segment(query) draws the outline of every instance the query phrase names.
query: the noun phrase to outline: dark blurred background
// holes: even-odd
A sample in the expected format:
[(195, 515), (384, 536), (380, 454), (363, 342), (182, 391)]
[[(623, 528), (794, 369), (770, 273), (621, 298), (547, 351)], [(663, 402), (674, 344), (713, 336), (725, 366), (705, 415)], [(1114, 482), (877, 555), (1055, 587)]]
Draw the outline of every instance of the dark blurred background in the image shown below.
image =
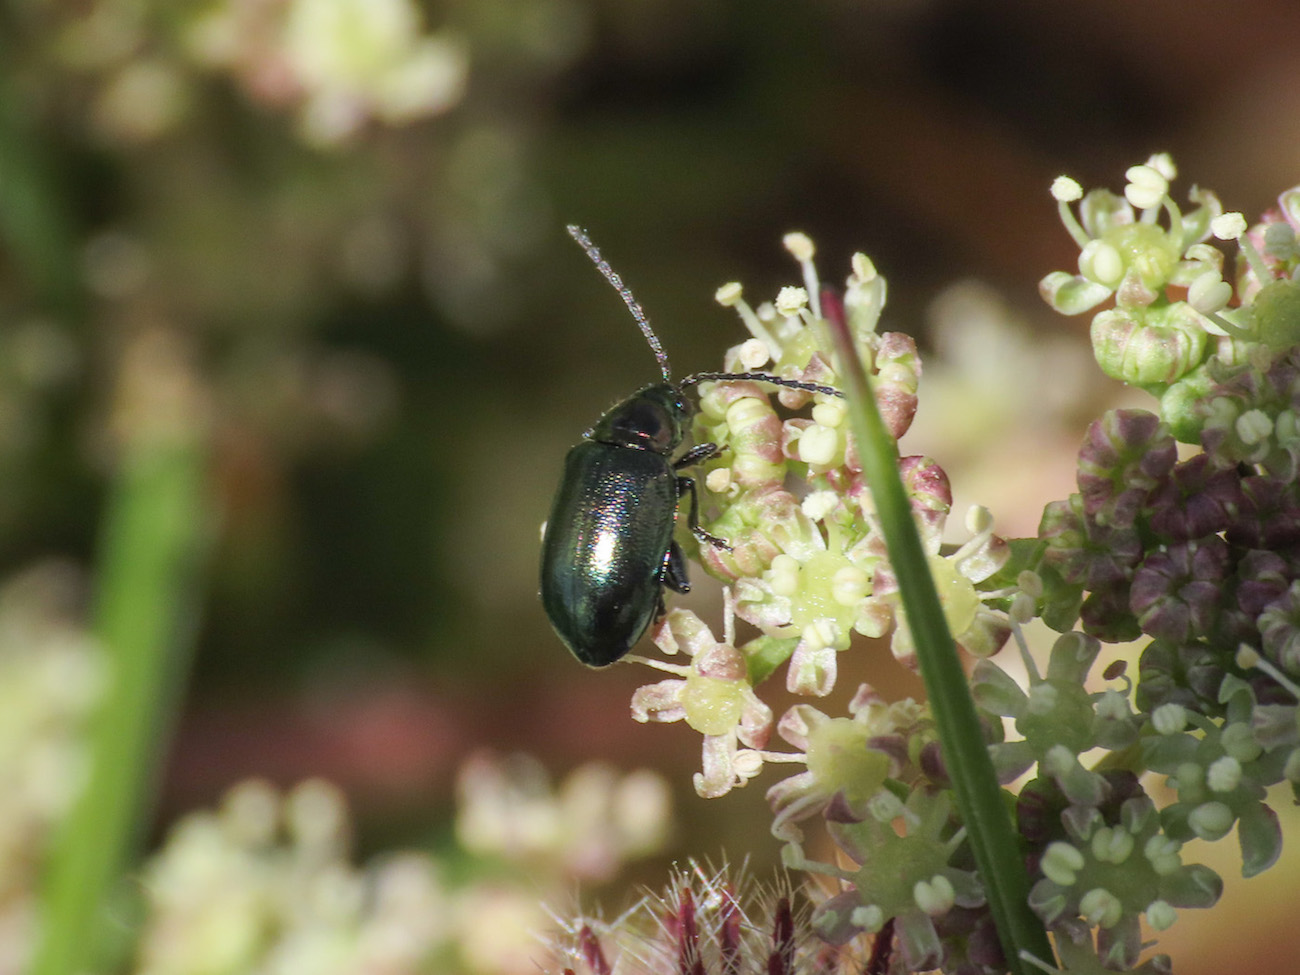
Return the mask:
[[(1125, 168), (1165, 149), (1179, 162), (1182, 183), (1213, 186), (1230, 208), (1256, 214), (1300, 174), (1300, 6), (1281, 0), (1196, 5), (1174, 0), (807, 0), (467, 0), (374, 6), (375, 23), (338, 24), (313, 0), (227, 0), (192, 4), (2, 0), (0, 21), (0, 571), (53, 555), (92, 562), (108, 464), (104, 442), (113, 372), (135, 337), (159, 329), (184, 344), (215, 404), (212, 480), (222, 518), (192, 680), (161, 796), (161, 818), (210, 801), (237, 778), (256, 773), (284, 783), (321, 773), (349, 791), (372, 846), (430, 829), (449, 808), (452, 771), (471, 747), (528, 748), (557, 771), (591, 757), (666, 768), (688, 792), (699, 739), (683, 727), (641, 728), (627, 720), (627, 697), (649, 672), (582, 670), (549, 630), (536, 598), (537, 537), (565, 450), (609, 403), (655, 376), (654, 362), (619, 301), (563, 232), (566, 222), (584, 225), (644, 304), (680, 374), (719, 366), (721, 350), (743, 338), (734, 316), (711, 300), (717, 285), (739, 279), (757, 301), (799, 277), (779, 238), (793, 228), (813, 236), (826, 280), (842, 279), (853, 250), (867, 251), (891, 284), (885, 326), (916, 334), (926, 352), (931, 299), (959, 279), (989, 283), (1039, 340), (1084, 339), (1086, 322), (1054, 319), (1036, 298), (1037, 279), (1076, 260), (1046, 188), (1058, 173), (1120, 190)], [(764, 783), (710, 806), (686, 799), (687, 853), (712, 853), (741, 822), (762, 831)], [(1031, 532), (1043, 503), (1069, 490), (1068, 462), (1082, 426), (1061, 440), (1062, 467), (1039, 487), (1032, 470), (1002, 470), (1020, 493), (1001, 518)], [(916, 690), (890, 663), (871, 680)], [(701, 611), (716, 619), (717, 593), (702, 586)]]

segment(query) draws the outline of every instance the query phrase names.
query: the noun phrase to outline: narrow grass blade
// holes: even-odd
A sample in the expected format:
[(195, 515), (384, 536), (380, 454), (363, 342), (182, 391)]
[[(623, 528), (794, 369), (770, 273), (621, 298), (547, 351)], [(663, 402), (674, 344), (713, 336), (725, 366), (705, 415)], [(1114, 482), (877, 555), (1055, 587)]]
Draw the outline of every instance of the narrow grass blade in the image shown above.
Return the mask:
[(1046, 961), (1054, 958), (1043, 926), (1027, 905), (1029, 885), (1017, 836), (987, 750), (966, 679), (935, 588), (898, 469), (898, 450), (880, 417), (866, 373), (855, 348), (839, 297), (829, 290), (822, 295), (822, 312), (829, 323), (839, 359), (838, 370), (851, 406), (851, 417), (865, 476), (870, 485), (914, 641), (922, 675), (941, 742), (942, 753), (1011, 972), (1023, 972), (1022, 950)]

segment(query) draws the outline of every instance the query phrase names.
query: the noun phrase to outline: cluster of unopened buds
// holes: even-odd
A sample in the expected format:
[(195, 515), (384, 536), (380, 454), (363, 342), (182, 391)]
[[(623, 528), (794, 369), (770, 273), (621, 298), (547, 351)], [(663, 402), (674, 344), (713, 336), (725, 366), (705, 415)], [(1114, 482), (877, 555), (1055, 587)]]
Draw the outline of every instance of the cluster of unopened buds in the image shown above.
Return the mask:
[[(1165, 971), (1168, 957), (1144, 954), (1141, 929), (1164, 931), (1182, 909), (1214, 905), (1222, 884), (1212, 869), (1181, 861), (1184, 842), (1237, 834), (1246, 876), (1265, 870), (1281, 852), (1282, 830), (1264, 795), (1269, 786), (1286, 782), (1300, 795), (1300, 186), (1253, 226), (1198, 188), (1185, 210), (1169, 195), (1174, 163), (1161, 154), (1130, 170), (1122, 196), (1061, 177), (1051, 187), (1066, 227), (1080, 246), (1078, 271), (1047, 274), (1041, 295), (1063, 315), (1092, 311), (1092, 348), (1103, 373), (1155, 396), (1154, 410), (1113, 410), (1091, 425), (1079, 455), (1077, 494), (1046, 506), (1038, 537), (1008, 542), (994, 534), (987, 510), (971, 510), (964, 543), (940, 545), (952, 498), (946, 475), (930, 457), (902, 457), (899, 468), (949, 628), (959, 646), (978, 659), (971, 682), (999, 782), (1023, 781), (1014, 798), (1032, 886), (1030, 905), (1053, 936), (1059, 962), (1071, 971)], [(669, 659), (636, 658), (671, 675), (636, 692), (632, 712), (639, 721), (684, 721), (705, 738), (697, 792), (711, 798), (750, 781), (770, 762), (802, 766), (767, 792), (787, 864), (836, 878), (840, 888), (814, 911), (810, 922), (823, 938), (839, 944), (865, 931), (896, 945), (895, 963), (913, 971), (996, 972), (1006, 967), (950, 788), (933, 720), (924, 704), (886, 701), (863, 685), (842, 718), (799, 703), (777, 719), (756, 689), (784, 666), (788, 691), (814, 697), (830, 693), (852, 634), (886, 637), (901, 663), (914, 664), (912, 639), (847, 418), (846, 401), (821, 393), (742, 382), (703, 383), (693, 436), (723, 448), (703, 465), (703, 525), (730, 547), (683, 542), (727, 589), (721, 639), (690, 611), (674, 609), (659, 622), (653, 639)], [(793, 233), (784, 241), (803, 269), (804, 283), (753, 309), (735, 283), (718, 290), (718, 301), (737, 311), (752, 337), (727, 353), (724, 369), (839, 387), (809, 240)], [(842, 302), (888, 432), (898, 439), (916, 410), (920, 362), (910, 337), (877, 329), (886, 286), (868, 259), (855, 255)], [(842, 855), (836, 866), (807, 859), (798, 822), (822, 816)], [(1060, 633), (1041, 673), (1018, 630), (1036, 617)], [(1123, 659), (1090, 674), (1104, 644), (1144, 640), (1133, 680)], [(1163, 776), (1175, 799), (1162, 804), (1146, 792), (1144, 773)], [(990, 659), (1015, 632), (1021, 655), (1008, 669)], [(1239, 245), (1235, 273), (1212, 238)], [(737, 643), (736, 619), (757, 628), (757, 636)], [(771, 748), (773, 730), (790, 748)]]

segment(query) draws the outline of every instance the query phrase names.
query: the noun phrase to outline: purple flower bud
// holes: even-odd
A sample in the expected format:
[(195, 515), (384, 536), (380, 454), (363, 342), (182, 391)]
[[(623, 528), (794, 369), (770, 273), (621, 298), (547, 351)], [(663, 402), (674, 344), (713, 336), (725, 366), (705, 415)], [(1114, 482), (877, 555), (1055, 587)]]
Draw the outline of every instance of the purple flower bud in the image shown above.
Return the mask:
[(1253, 620), (1270, 604), (1281, 598), (1288, 588), (1292, 573), (1284, 559), (1274, 552), (1253, 550), (1246, 553), (1238, 563), (1236, 571), (1238, 582), (1236, 593), (1236, 602), (1239, 609)]
[(1142, 631), (1136, 620), (1128, 610), (1128, 590), (1113, 589), (1092, 592), (1080, 608), (1080, 620), (1086, 633), (1106, 642), (1126, 642), (1137, 638)]
[(1129, 605), (1143, 631), (1154, 637), (1182, 642), (1197, 636), (1208, 635), (1218, 612), (1218, 601), (1227, 572), (1229, 555), (1226, 543), (1215, 535), (1205, 539), (1174, 545), (1167, 550), (1150, 553), (1134, 574)]
[(1143, 410), (1113, 410), (1091, 425), (1079, 454), (1077, 478), (1085, 512), (1099, 523), (1116, 527), (1126, 527), (1133, 524), (1149, 492), (1161, 482), (1173, 467), (1177, 458), (1175, 441), (1156, 415)]
[(1292, 583), (1286, 593), (1267, 607), (1259, 616), (1258, 623), (1264, 654), (1290, 674), (1300, 674), (1300, 580)]
[(1293, 349), (1271, 363), (1263, 370), (1250, 360), (1215, 369), (1212, 362), (1211, 372), (1219, 384), (1205, 402), (1204, 408), (1207, 418), (1200, 438), (1205, 451), (1228, 463), (1243, 462), (1261, 467), (1274, 476), (1290, 482), (1298, 469), (1297, 455), (1300, 449), (1294, 436), (1280, 437), (1277, 428), (1260, 430), (1257, 424), (1242, 422), (1256, 416), (1271, 421), (1300, 407), (1300, 349)]
[(931, 741), (922, 746), (918, 763), (922, 772), (930, 782), (939, 788), (951, 788), (951, 782), (946, 765), (943, 761), (941, 747), (939, 741)]
[(1099, 927), (1097, 934), (1097, 947), (1098, 957), (1107, 959), (1119, 970), (1130, 970), (1137, 964), (1142, 946), (1140, 919), (1136, 914), (1125, 915), (1118, 923), (1110, 927)]
[(1139, 683), (1136, 698), (1138, 708), (1148, 713), (1164, 703), (1176, 703), (1200, 713), (1218, 713), (1221, 707), (1218, 700), (1218, 692), (1226, 673), (1222, 654), (1199, 642), (1177, 644), (1163, 640), (1155, 640), (1144, 649), (1139, 664)]
[(1043, 563), (1060, 574), (1065, 581), (1077, 584), (1083, 582), (1087, 568), (1087, 558), (1084, 548), (1087, 536), (1082, 507), (1082, 499), (1076, 493), (1067, 500), (1049, 502), (1045, 507), (1037, 535), (1049, 544), (1043, 555)]
[(1222, 468), (1206, 454), (1199, 454), (1173, 468), (1171, 475), (1165, 478), (1148, 499), (1151, 530), (1173, 541), (1187, 541), (1218, 533), (1231, 526), (1244, 500), (1240, 476), (1235, 467)]
[(1237, 515), (1227, 527), (1226, 537), (1232, 544), (1252, 549), (1281, 550), (1293, 548), (1300, 543), (1300, 504), (1296, 498), (1294, 485), (1278, 478), (1263, 476), (1252, 476), (1240, 479), (1241, 496)]

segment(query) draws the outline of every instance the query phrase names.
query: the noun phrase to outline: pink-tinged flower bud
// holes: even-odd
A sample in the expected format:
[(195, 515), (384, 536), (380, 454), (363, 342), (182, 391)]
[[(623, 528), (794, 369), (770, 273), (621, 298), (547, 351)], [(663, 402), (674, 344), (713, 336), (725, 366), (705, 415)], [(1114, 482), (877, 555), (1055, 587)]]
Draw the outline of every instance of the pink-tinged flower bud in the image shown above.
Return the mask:
[(726, 581), (759, 576), (788, 544), (809, 542), (815, 529), (802, 512), (797, 498), (782, 488), (770, 488), (743, 494), (731, 504), (720, 518), (710, 523), (710, 529), (729, 539), (730, 552), (712, 545), (699, 545), (699, 559), (709, 572)]
[(909, 429), (916, 412), (918, 402), (917, 393), (921, 371), (921, 363), (913, 338), (903, 333), (887, 332), (880, 336), (880, 346), (876, 351), (874, 364), (877, 371), (873, 389), (882, 419), (893, 438), (898, 439)]
[(753, 397), (734, 398), (726, 408), (725, 420), (729, 435), (726, 440), (732, 449), (731, 467), (734, 483), (744, 490), (770, 486), (779, 487), (783, 481), (784, 471), (782, 464), (781, 439), (781, 422), (766, 397)]
[(944, 470), (931, 458), (922, 456), (909, 456), (899, 460), (899, 472), (914, 512), (918, 519), (923, 541), (931, 551), (937, 551), (944, 524), (951, 509), (952, 501), (951, 484)]

